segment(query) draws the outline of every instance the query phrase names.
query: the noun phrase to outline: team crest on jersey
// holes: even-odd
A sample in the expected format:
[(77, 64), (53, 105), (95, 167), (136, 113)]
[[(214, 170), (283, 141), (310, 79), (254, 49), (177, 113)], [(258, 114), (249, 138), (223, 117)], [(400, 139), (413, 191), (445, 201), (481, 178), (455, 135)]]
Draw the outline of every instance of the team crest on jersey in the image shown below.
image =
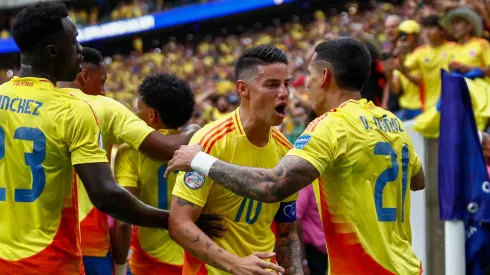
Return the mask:
[(294, 144), (294, 148), (298, 149), (302, 149), (303, 148), (309, 143), (311, 139), (311, 135), (305, 134), (306, 135), (301, 135), (296, 141)]
[(98, 139), (98, 144), (100, 149), (104, 149), (104, 145), (103, 142), (102, 134), (103, 133), (99, 132)]
[(476, 51), (475, 49), (471, 49), (469, 52), (469, 56), (471, 57), (475, 57), (477, 52)]
[(432, 60), (431, 59), (427, 57), (424, 59), (424, 63), (428, 63)]
[(184, 176), (184, 182), (187, 187), (191, 189), (196, 190), (200, 188), (204, 185), (205, 181), (205, 177), (203, 174), (196, 171), (192, 171), (190, 172), (186, 172)]

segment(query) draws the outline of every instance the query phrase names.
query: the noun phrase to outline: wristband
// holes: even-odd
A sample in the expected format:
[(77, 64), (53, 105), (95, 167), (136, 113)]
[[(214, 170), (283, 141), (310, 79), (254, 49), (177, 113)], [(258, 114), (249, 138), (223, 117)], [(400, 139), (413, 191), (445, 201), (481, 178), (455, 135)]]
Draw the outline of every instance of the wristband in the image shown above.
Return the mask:
[(127, 271), (126, 264), (117, 264), (113, 265), (115, 266), (115, 275), (126, 275)]
[(480, 143), (482, 143), (483, 135), (484, 134), (480, 131), (477, 131), (479, 138)]
[(193, 159), (191, 163), (191, 168), (195, 171), (199, 172), (207, 176), (209, 175), (209, 172), (212, 166), (218, 159), (214, 157), (203, 152), (199, 152)]

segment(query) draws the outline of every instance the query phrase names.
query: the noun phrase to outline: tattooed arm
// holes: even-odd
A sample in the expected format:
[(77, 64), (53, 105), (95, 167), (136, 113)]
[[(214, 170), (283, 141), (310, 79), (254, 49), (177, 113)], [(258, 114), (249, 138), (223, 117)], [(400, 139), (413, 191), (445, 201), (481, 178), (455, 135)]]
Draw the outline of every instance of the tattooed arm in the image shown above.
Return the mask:
[(297, 232), (297, 226), (296, 222), (290, 222), (284, 223), (280, 222), (276, 222), (277, 237), (275, 250), (277, 254), (276, 257), (279, 265), (283, 266), (286, 270), (285, 275), (298, 275), (303, 274), (302, 265), (301, 244)]
[(271, 203), (280, 201), (293, 194), (309, 184), (320, 175), (318, 171), (311, 163), (299, 157), (293, 156), (286, 156), (281, 160), (277, 166), (271, 169), (254, 168), (234, 165), (218, 160), (212, 166), (209, 172), (209, 177), (226, 188), (240, 195), (260, 201)]
[(240, 258), (226, 251), (211, 240), (202, 230), (197, 227), (195, 223), (201, 212), (202, 208), (184, 199), (174, 196), (173, 195), (169, 220), (169, 231), (170, 237), (187, 251), (194, 256), (210, 265), (230, 273), (237, 274), (269, 274), (265, 269), (266, 267), (284, 273), (284, 269), (269, 262), (265, 262), (263, 259), (273, 257), (274, 253), (255, 253), (245, 258)]

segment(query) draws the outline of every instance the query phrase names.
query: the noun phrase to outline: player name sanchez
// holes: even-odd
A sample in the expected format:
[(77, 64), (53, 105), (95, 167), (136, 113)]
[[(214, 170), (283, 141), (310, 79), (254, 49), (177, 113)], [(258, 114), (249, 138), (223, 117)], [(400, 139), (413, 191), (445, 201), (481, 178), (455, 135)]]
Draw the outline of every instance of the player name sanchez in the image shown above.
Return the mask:
[(36, 116), (40, 116), (38, 111), (39, 109), (44, 103), (34, 100), (30, 99), (18, 98), (17, 97), (13, 98), (4, 95), (0, 95), (0, 110), (4, 110), (13, 112), (18, 113), (28, 114)]
[[(386, 132), (404, 132), (404, 131), (401, 125), (401, 121), (397, 118), (389, 118), (388, 119), (386, 115), (383, 115), (383, 117), (373, 117), (373, 120), (375, 125), (374, 126), (380, 130)], [(368, 122), (367, 118), (363, 116), (359, 116), (359, 117), (363, 124), (366, 130), (372, 130), (373, 126)]]

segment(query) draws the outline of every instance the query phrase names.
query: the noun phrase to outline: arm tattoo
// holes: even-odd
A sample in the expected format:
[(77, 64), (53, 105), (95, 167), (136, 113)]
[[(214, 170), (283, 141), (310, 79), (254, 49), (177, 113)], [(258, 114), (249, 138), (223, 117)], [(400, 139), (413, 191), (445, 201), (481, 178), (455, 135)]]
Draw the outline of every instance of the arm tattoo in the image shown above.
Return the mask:
[(192, 240), (193, 243), (201, 241), (200, 240), (200, 234), (198, 234), (196, 238), (197, 239)]
[(209, 173), (209, 177), (226, 188), (237, 194), (260, 201), (267, 202), (277, 202), (282, 200), (306, 186), (319, 176), (318, 170), (307, 161), (299, 157), (291, 156), (285, 156), (274, 169), (255, 168), (239, 166), (231, 164), (218, 160), (212, 166)]
[(276, 226), (279, 237), (276, 240), (276, 257), (279, 265), (285, 267), (287, 275), (296, 275), (303, 274), (302, 265), (301, 243), (297, 234), (296, 227), (296, 222), (291, 222), (289, 223), (276, 223), (277, 227)]
[(186, 200), (179, 197), (177, 199), (177, 205), (179, 205), (181, 207), (188, 205), (188, 206), (192, 207), (196, 206), (194, 204)]
[(212, 245), (212, 243), (210, 242), (206, 242), (206, 249), (209, 249)]

